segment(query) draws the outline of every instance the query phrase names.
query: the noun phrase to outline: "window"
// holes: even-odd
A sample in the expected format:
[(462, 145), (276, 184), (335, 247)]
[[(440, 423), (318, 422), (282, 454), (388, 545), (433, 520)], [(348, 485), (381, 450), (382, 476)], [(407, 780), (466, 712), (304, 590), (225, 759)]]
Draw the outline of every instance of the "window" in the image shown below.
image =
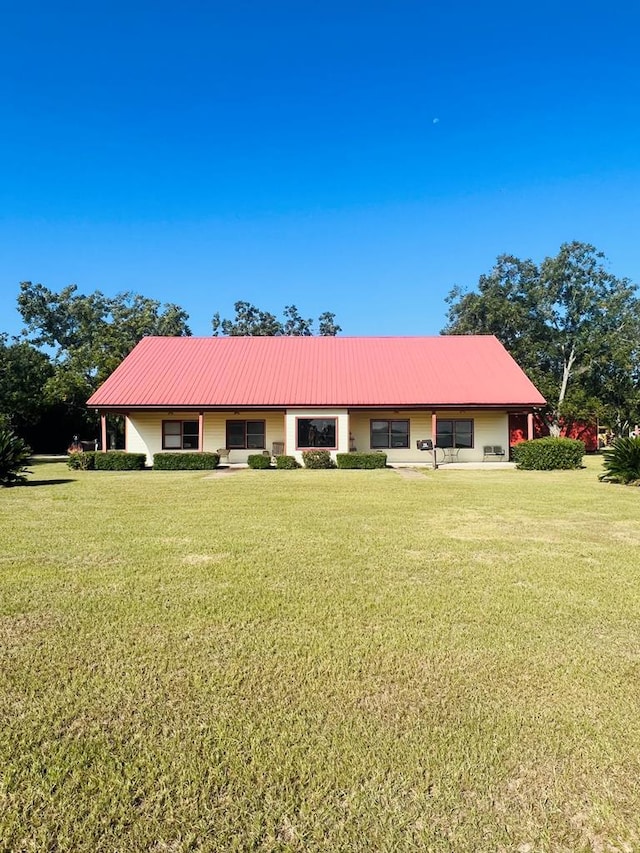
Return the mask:
[(437, 419), (437, 446), (443, 448), (473, 448), (473, 420), (467, 420)]
[(162, 421), (162, 448), (168, 450), (198, 450), (198, 420), (190, 420), (188, 421)]
[(235, 420), (228, 420), (226, 423), (226, 449), (265, 449), (265, 421)]
[(336, 449), (336, 430), (337, 418), (314, 418), (310, 419), (302, 418), (297, 419), (297, 449), (320, 448)]
[(370, 427), (370, 447), (374, 449), (409, 448), (409, 420), (372, 420)]

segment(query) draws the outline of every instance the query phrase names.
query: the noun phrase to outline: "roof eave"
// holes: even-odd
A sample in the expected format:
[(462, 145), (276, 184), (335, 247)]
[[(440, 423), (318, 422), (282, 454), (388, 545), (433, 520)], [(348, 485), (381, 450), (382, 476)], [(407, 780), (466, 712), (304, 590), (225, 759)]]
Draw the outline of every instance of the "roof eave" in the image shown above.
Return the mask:
[(466, 401), (400, 402), (376, 402), (358, 403), (336, 402), (308, 402), (268, 404), (257, 402), (252, 405), (228, 403), (184, 403), (168, 402), (148, 404), (123, 402), (113, 403), (87, 402), (87, 407), (103, 411), (142, 411), (146, 410), (159, 411), (171, 410), (176, 411), (206, 410), (213, 411), (246, 411), (257, 410), (284, 411), (289, 409), (324, 408), (344, 408), (352, 410), (367, 410), (371, 409), (388, 410), (462, 409), (471, 410), (490, 410), (522, 408), (543, 408), (546, 404), (545, 400), (539, 401), (470, 402)]

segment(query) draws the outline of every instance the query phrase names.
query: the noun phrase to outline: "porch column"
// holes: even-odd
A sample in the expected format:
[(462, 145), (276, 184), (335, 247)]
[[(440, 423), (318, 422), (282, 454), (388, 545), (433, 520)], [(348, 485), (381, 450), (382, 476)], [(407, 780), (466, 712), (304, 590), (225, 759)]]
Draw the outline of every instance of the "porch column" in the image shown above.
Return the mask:
[(101, 426), (101, 446), (102, 452), (107, 452), (107, 427), (106, 414), (102, 412), (100, 416)]
[(533, 413), (529, 412), (527, 416), (527, 436), (528, 440), (532, 440), (534, 436), (533, 417)]
[(432, 436), (431, 438), (433, 446), (432, 455), (433, 453), (433, 462), (432, 464), (434, 469), (438, 468), (436, 456), (437, 454), (436, 448), (437, 440), (437, 414), (435, 410), (432, 411), (431, 426), (431, 430)]
[(199, 411), (198, 420), (198, 451), (203, 453), (204, 439), (204, 413)]

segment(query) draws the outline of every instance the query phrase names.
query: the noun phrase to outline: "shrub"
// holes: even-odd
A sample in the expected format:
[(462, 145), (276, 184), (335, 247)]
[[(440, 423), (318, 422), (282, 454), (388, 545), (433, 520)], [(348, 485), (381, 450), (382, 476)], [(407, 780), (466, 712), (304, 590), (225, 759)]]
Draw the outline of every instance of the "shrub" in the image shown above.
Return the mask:
[(307, 450), (302, 452), (304, 466), (309, 469), (324, 469), (335, 468), (336, 466), (330, 455), (329, 451), (325, 450)]
[(271, 466), (271, 460), (270, 456), (262, 454), (252, 454), (248, 456), (248, 462), (249, 468), (254, 469), (269, 469)]
[(0, 426), (0, 486), (12, 486), (26, 481), (27, 467), (31, 450), (23, 440), (14, 434), (12, 430), (6, 426)]
[(95, 467), (95, 451), (75, 451), (70, 453), (67, 462), (68, 467), (73, 470), (93, 470)]
[(294, 456), (286, 455), (277, 455), (276, 458), (276, 467), (279, 469), (296, 469), (301, 467), (300, 463), (296, 460)]
[(337, 467), (343, 469), (367, 469), (382, 468), (386, 467), (387, 459), (387, 455), (381, 452), (363, 453), (352, 452), (354, 453), (340, 453), (336, 455)]
[(214, 469), (218, 466), (220, 458), (219, 454), (210, 452), (194, 453), (162, 452), (154, 454), (153, 459), (153, 468), (157, 470), (210, 470)]
[(514, 460), (518, 469), (537, 470), (575, 469), (581, 467), (583, 456), (585, 452), (585, 443), (580, 440), (564, 438), (547, 437), (520, 442), (512, 448)]
[(602, 451), (604, 471), (599, 478), (604, 481), (623, 484), (640, 485), (640, 438), (616, 438), (611, 445)]
[(96, 470), (111, 471), (140, 470), (145, 467), (146, 457), (145, 453), (130, 453), (123, 451), (94, 452), (94, 466)]

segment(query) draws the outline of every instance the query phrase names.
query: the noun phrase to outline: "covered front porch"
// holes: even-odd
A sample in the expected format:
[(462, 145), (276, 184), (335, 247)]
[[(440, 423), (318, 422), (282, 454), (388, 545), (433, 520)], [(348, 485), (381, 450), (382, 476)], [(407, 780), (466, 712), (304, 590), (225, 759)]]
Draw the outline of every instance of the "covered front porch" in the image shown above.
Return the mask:
[[(246, 464), (249, 454), (262, 452), (291, 455), (301, 461), (305, 449), (326, 449), (334, 458), (338, 453), (382, 451), (391, 465), (464, 465), (481, 463), (495, 466), (508, 462), (510, 443), (510, 419), (513, 413), (503, 409), (437, 409), (425, 407), (401, 410), (319, 408), (276, 410), (143, 410), (126, 412), (125, 447), (131, 452), (146, 452), (149, 465), (155, 453), (168, 451), (219, 452), (225, 464)], [(107, 412), (101, 412), (102, 447), (107, 448)], [(533, 413), (518, 411), (518, 417), (526, 416), (528, 437), (533, 438)]]
[[(510, 446), (510, 421), (513, 413), (504, 409), (439, 409), (427, 407), (420, 409), (394, 410), (349, 410), (349, 430), (352, 450), (364, 451), (380, 450), (386, 453), (389, 465), (457, 465), (484, 464), (496, 466), (508, 462)], [(526, 417), (528, 437), (533, 439), (533, 412), (518, 413)]]

